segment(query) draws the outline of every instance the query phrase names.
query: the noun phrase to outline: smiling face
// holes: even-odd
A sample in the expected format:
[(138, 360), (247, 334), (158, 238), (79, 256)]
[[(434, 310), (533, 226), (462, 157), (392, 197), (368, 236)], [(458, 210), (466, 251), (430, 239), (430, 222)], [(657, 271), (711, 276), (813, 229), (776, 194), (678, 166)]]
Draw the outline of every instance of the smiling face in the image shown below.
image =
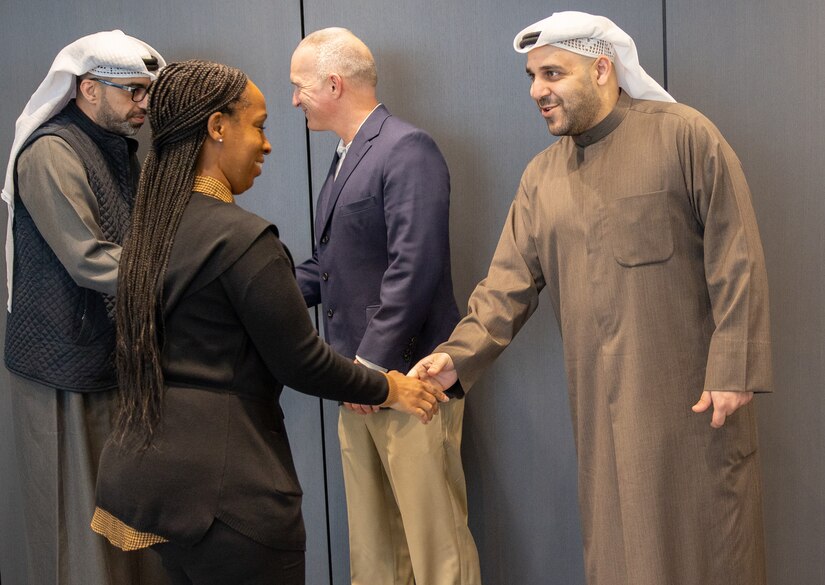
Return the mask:
[(290, 80), (294, 87), (292, 99), (292, 106), (302, 108), (307, 120), (307, 125), (310, 130), (321, 131), (331, 129), (328, 120), (328, 113), (330, 102), (327, 81), (319, 76), (316, 65), (316, 49), (312, 47), (301, 46), (293, 53), (290, 70)]
[[(90, 116), (98, 125), (111, 132), (124, 136), (135, 136), (145, 121), (148, 95), (138, 102), (132, 101), (132, 93), (116, 87), (106, 85), (90, 80), (84, 80), (94, 92), (96, 97)], [(148, 87), (152, 81), (147, 77), (136, 77), (134, 78), (119, 78), (110, 80), (122, 85)]]
[(267, 115), (265, 98), (255, 84), (249, 81), (246, 88), (231, 114), (223, 116), (221, 151), (218, 164), (224, 182), (235, 196), (251, 188), (256, 177), (261, 174), (264, 159), (271, 151), (271, 145), (265, 135), (265, 122)]
[(578, 135), (598, 124), (611, 110), (613, 105), (599, 89), (599, 68), (605, 65), (598, 62), (607, 58), (591, 59), (550, 45), (546, 45), (529, 51), (527, 58), (527, 74), (531, 80), (530, 95), (536, 101), (552, 135), (558, 136), (567, 135)]

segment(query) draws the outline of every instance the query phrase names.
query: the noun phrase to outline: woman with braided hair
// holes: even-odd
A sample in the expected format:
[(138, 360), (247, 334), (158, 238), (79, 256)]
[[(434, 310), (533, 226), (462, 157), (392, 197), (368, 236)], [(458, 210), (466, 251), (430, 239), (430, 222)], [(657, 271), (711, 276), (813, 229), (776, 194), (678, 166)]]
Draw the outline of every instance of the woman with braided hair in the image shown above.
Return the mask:
[(290, 585), (304, 583), (304, 530), (300, 507), (301, 495), (278, 402), (283, 385), (324, 398), (392, 407), (429, 420), (444, 397), (439, 390), (395, 372), (386, 375), (357, 365), (335, 353), (317, 336), (294, 278), (292, 262), (273, 225), (233, 204), (233, 197), (250, 188), (271, 148), (264, 132), (266, 105), (262, 92), (239, 70), (215, 63), (192, 61), (168, 65), (149, 90), (148, 113), (153, 132), (153, 145), (145, 163), (132, 217), (131, 232), (122, 254), (117, 303), (117, 365), (121, 397), (114, 433), (105, 446), (100, 465), (93, 529), (124, 550), (154, 547), (175, 584), (252, 583)]

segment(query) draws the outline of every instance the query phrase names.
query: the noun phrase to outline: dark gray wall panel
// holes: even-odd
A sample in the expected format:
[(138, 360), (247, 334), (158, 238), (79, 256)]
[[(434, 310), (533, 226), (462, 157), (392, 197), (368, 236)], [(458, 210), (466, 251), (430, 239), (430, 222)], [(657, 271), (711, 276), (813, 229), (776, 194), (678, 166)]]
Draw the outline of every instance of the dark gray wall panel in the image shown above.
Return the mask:
[(821, 35), (825, 20), (825, 3), (813, 0), (791, 0), (781, 3), (760, 3), (757, 11), (749, 1), (722, 2), (700, 0), (690, 3), (668, 2), (668, 70), (673, 96), (703, 111), (719, 126), (741, 159), (750, 183), (765, 250), (770, 281), (776, 394), (756, 398), (760, 415), (760, 440), (763, 456), (768, 563), (771, 583), (825, 583), (825, 559), (821, 553), (825, 537), (825, 431), (825, 400), (822, 389), (825, 378), (825, 309), (822, 302), (825, 291), (825, 241), (822, 228), (825, 217), (823, 153), (825, 149), (825, 69)]
[[(333, 3), (305, 0), (306, 32), (333, 25), (351, 28), (375, 53), (379, 75), (379, 98), (396, 114), (428, 130), (435, 137), (450, 166), (452, 181), (451, 240), (456, 296), (463, 311), (472, 288), (484, 276), (524, 165), (552, 141), (529, 96), (524, 57), (512, 51), (512, 39), (524, 26), (569, 6), (556, 2), (529, 1), (506, 5), (499, 2), (458, 0), (446, 3), (418, 0), (395, 4), (345, 0)], [(581, 540), (576, 495), (575, 461), (560, 341), (552, 311), (546, 305), (535, 315), (513, 345), (470, 394), (466, 414), (463, 452), (469, 486), (470, 524), (480, 550), (484, 581), (497, 584), (558, 583), (583, 583)], [(609, 15), (636, 37), (643, 62), (653, 76), (662, 79), (662, 3), (649, 0), (582, 2), (574, 8)], [(348, 583), (345, 513), (341, 484), (334, 409), (330, 409), (326, 432), (331, 505), (336, 511), (331, 517), (334, 584)], [(336, 138), (315, 134), (310, 138), (314, 194), (319, 190), (333, 153)]]

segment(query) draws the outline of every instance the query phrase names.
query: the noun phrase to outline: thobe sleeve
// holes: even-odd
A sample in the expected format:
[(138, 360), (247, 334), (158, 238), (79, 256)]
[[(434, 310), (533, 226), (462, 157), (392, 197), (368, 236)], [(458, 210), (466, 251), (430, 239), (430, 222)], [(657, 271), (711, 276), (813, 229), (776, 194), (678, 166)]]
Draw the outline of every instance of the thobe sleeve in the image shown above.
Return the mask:
[(682, 146), (690, 169), (686, 174), (695, 211), (704, 229), (703, 240), (705, 273), (715, 326), (709, 349), (704, 389), (710, 391), (743, 391), (772, 392), (772, 372), (769, 315), (768, 284), (763, 251), (749, 189), (739, 160), (732, 149), (713, 125), (701, 116), (690, 122)]
[(463, 388), (467, 390), (477, 381), (485, 369), (509, 344), (538, 306), (538, 295), (546, 283), (539, 260), (532, 226), (533, 222), (528, 195), (530, 191), (523, 177), (519, 191), (511, 206), (486, 278), (479, 283), (468, 301), (468, 315), (461, 320), (448, 340), (436, 348), (434, 352), (445, 352), (451, 356)]
[(99, 211), (97, 200), (89, 185), (84, 166), (76, 154), (63, 139), (52, 136), (46, 136), (37, 140), (20, 155), (17, 167), (19, 196), (30, 214), (38, 230), (69, 274), (78, 286), (112, 295), (116, 293), (117, 278), (121, 249), (119, 245), (106, 239), (100, 226)]

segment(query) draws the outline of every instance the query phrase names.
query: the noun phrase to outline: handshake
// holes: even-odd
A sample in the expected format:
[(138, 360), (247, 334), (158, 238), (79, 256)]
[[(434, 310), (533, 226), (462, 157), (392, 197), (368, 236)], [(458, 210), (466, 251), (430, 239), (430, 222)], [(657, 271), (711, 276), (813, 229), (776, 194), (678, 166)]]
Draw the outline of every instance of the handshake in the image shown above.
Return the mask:
[(445, 353), (436, 353), (428, 356), (419, 361), (405, 376), (397, 371), (388, 372), (389, 393), (385, 402), (380, 405), (367, 405), (344, 403), (344, 407), (361, 414), (369, 414), (375, 412), (381, 407), (388, 407), (418, 417), (425, 425), (438, 411), (438, 403), (450, 401), (444, 391), (454, 385), (458, 378), (451, 357)]

